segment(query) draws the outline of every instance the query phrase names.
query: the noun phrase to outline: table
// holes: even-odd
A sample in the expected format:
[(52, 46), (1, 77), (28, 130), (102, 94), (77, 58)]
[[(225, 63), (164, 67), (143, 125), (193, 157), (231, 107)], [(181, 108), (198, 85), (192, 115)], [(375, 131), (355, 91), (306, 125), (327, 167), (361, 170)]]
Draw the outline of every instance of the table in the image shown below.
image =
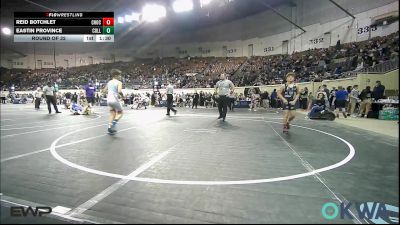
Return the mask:
[(372, 102), (371, 105), (371, 111), (368, 115), (367, 117), (370, 118), (374, 118), (378, 119), (379, 117), (379, 111), (382, 110), (384, 105), (391, 105), (395, 107), (397, 107), (399, 106), (399, 102), (398, 101), (396, 102)]

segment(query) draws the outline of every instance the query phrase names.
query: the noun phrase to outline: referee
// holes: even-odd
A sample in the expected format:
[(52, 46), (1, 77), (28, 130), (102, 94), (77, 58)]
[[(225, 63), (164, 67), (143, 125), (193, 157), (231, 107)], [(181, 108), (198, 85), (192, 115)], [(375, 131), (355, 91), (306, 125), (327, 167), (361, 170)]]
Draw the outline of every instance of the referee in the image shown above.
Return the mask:
[(60, 113), (57, 107), (56, 103), (55, 90), (53, 86), (52, 87), (51, 82), (47, 82), (47, 84), (43, 89), (44, 95), (45, 95), (48, 108), (49, 114), (51, 114), (51, 104), (52, 104), (56, 112), (56, 113)]
[(166, 87), (167, 101), (167, 114), (165, 115), (170, 116), (170, 110), (172, 110), (174, 112), (175, 116), (177, 112), (178, 111), (173, 108), (173, 86), (169, 80), (168, 82), (168, 86)]
[(227, 79), (225, 74), (223, 72), (220, 76), (220, 81), (217, 82), (215, 87), (215, 91), (219, 97), (218, 98), (218, 105), (219, 115), (218, 119), (223, 119), (224, 122), (226, 117), (227, 111), (227, 107), (230, 102), (230, 100), (229, 96), (234, 90), (234, 85), (231, 81)]

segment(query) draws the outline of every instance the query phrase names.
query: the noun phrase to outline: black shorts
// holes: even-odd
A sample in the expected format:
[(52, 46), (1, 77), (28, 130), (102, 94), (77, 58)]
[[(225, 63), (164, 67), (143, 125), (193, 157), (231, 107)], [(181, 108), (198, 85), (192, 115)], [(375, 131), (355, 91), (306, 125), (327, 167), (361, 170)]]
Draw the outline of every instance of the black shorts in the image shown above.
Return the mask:
[(88, 103), (90, 103), (94, 104), (95, 102), (95, 97), (86, 97)]
[(283, 110), (290, 110), (288, 111), (296, 110), (297, 109), (296, 104), (294, 105), (292, 105), (288, 103), (289, 104), (283, 104)]
[(348, 101), (344, 100), (335, 100), (335, 108), (346, 108), (346, 102)]

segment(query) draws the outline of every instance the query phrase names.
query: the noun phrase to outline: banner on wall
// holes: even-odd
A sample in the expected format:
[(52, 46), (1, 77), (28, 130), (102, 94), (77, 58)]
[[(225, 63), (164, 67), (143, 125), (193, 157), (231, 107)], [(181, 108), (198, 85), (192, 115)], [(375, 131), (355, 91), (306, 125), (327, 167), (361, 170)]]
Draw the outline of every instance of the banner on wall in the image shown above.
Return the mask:
[(323, 48), (324, 41), (324, 37), (322, 36), (318, 36), (320, 37), (316, 37), (309, 40), (309, 44), (310, 48)]
[(357, 21), (356, 31), (357, 35), (357, 41), (364, 41), (369, 39), (370, 35), (370, 30), (371, 20), (370, 18), (366, 18)]

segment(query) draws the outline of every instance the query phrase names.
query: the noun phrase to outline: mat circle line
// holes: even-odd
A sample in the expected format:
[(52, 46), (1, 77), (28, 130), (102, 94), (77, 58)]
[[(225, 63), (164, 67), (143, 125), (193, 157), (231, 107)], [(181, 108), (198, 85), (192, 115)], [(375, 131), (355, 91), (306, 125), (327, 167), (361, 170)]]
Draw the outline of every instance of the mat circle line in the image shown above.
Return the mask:
[[(262, 179), (242, 180), (220, 181), (199, 181), (177, 180), (160, 179), (154, 178), (134, 177), (130, 177), (126, 175), (116, 174), (93, 169), (82, 166), (69, 161), (64, 158), (60, 156), (56, 150), (56, 146), (59, 141), (69, 135), (88, 129), (88, 128), (79, 129), (65, 134), (53, 141), (50, 147), (50, 151), (53, 157), (62, 163), (70, 167), (83, 171), (94, 174), (121, 179), (126, 179), (134, 181), (165, 184), (193, 185), (238, 185), (249, 184), (268, 183), (291, 180), (310, 176), (331, 170), (337, 168), (346, 164), (353, 158), (355, 154), (355, 150), (353, 146), (347, 141), (337, 136), (330, 133), (315, 129), (298, 125), (292, 125), (292, 127), (297, 127), (314, 131), (333, 137), (343, 142), (348, 146), (349, 150), (349, 154), (342, 160), (334, 164), (311, 171), (304, 173), (286, 176), (272, 178)], [(261, 120), (264, 122), (269, 123), (273, 123), (282, 124), (282, 123), (273, 121)], [(260, 120), (253, 120), (256, 121), (262, 121)]]

